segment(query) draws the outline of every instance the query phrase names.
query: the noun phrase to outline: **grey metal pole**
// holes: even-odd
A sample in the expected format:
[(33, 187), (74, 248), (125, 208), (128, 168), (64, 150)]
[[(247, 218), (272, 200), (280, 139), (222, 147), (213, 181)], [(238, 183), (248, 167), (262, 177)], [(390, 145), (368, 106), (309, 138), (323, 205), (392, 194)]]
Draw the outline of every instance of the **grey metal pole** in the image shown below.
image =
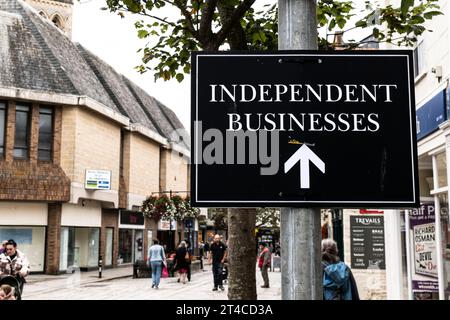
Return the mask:
[[(282, 300), (322, 300), (321, 240), (321, 224), (320, 209), (281, 208), (281, 251), (282, 293)], [(316, 0), (278, 0), (279, 26), (279, 50), (285, 50), (313, 50), (317, 49)]]

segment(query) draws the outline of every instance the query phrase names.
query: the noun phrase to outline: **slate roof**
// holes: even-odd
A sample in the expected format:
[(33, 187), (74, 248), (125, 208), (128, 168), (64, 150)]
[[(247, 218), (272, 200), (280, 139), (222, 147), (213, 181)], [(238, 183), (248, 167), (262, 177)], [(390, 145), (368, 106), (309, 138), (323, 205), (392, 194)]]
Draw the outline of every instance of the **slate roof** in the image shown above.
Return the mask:
[[(75, 44), (49, 21), (42, 17), (32, 8), (27, 4), (19, 0), (0, 0), (0, 87), (40, 91), (81, 96), (86, 96), (129, 118), (131, 123), (139, 124), (173, 142), (173, 132), (177, 129), (185, 129), (173, 111), (162, 104), (124, 76), (118, 73), (108, 64), (79, 44)], [(186, 141), (178, 144), (186, 149), (190, 147)]]

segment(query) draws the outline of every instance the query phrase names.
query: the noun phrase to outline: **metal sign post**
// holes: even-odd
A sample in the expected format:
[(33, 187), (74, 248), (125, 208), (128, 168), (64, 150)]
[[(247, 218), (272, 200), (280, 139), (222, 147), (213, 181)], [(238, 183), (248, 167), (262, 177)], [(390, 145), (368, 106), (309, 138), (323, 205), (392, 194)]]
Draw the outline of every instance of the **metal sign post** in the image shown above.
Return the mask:
[[(321, 218), (320, 209), (316, 208), (303, 209), (295, 208), (281, 208), (281, 256), (282, 300), (322, 300), (321, 244)], [(316, 1), (312, 0), (279, 0), (279, 50), (286, 50), (301, 49), (308, 50), (317, 50), (317, 42)], [(300, 169), (303, 175), (309, 174), (309, 168), (304, 167)], [(320, 159), (316, 160), (322, 172), (325, 170), (325, 164), (319, 163)], [(308, 163), (308, 159), (304, 159), (303, 163)], [(302, 183), (304, 184), (306, 179), (302, 177)], [(309, 184), (309, 175), (306, 183)]]

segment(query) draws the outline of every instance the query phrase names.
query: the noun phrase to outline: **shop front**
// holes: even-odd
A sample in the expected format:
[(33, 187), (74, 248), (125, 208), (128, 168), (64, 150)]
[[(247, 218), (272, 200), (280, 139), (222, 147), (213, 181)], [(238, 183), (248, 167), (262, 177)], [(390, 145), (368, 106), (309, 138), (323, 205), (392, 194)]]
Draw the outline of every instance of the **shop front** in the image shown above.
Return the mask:
[(275, 248), (280, 238), (280, 233), (279, 228), (264, 227), (260, 227), (256, 229), (256, 242), (257, 244), (262, 243), (266, 243), (269, 248)]
[(145, 221), (142, 212), (124, 210), (120, 210), (119, 215), (119, 229), (118, 258), (117, 265), (133, 263), (138, 260), (144, 260), (144, 237)]
[(79, 205), (71, 204), (62, 204), (61, 226), (60, 247), (60, 255), (59, 272), (75, 272), (76, 270), (89, 271), (98, 268), (101, 219), (101, 205), (99, 202), (90, 200), (82, 200)]
[(450, 154), (450, 147), (436, 149), (426, 154), (419, 155), (419, 162), (420, 166), (419, 175), (421, 190), (421, 208), (409, 211), (408, 227), (409, 233), (409, 264), (411, 297), (415, 300), (434, 299), (450, 299), (450, 235), (449, 222), (448, 183), (449, 169), (447, 165)]
[(448, 111), (449, 87), (440, 90), (418, 108), (417, 113), (418, 135), (419, 176), (421, 207), (414, 210), (408, 211), (408, 217), (406, 221), (408, 233), (407, 249), (408, 255), (409, 287), (408, 285), (410, 299), (450, 299), (450, 239), (449, 216), (449, 204), (448, 200), (450, 189), (448, 183), (450, 179), (450, 168), (448, 164), (450, 160), (450, 122), (448, 118)]
[(30, 262), (31, 272), (35, 273), (44, 272), (45, 256), (45, 244), (48, 212), (47, 203), (6, 202), (0, 202), (0, 241), (12, 239), (18, 244), (18, 249), (26, 255)]
[(175, 235), (177, 231), (177, 224), (175, 220), (170, 220), (172, 221), (161, 219), (160, 219), (157, 224), (157, 237), (160, 242), (161, 245), (165, 248), (166, 252), (171, 252), (175, 251), (177, 245), (175, 242)]
[(99, 251), (99, 234), (100, 228), (82, 227), (61, 227), (61, 240), (60, 271), (75, 272), (78, 268), (82, 271), (87, 271), (95, 269), (98, 265)]

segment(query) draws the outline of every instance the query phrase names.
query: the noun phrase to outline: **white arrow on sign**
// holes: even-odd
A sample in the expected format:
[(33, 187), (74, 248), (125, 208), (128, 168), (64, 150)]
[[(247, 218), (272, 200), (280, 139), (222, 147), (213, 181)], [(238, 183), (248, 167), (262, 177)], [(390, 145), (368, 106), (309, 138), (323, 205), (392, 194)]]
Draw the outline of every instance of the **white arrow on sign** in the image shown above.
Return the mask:
[(325, 163), (307, 146), (304, 144), (284, 163), (284, 172), (286, 173), (298, 162), (300, 162), (300, 181), (301, 189), (310, 189), (310, 177), (309, 164), (310, 160), (322, 173), (325, 173)]

